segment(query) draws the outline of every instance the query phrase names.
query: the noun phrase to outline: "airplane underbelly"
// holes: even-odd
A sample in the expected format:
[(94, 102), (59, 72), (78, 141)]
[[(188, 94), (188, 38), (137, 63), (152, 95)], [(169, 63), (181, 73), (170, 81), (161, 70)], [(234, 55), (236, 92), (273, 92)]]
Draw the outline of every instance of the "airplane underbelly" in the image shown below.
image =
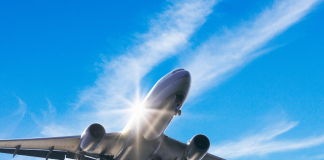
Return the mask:
[[(144, 126), (141, 130), (141, 132), (144, 138), (148, 140), (151, 140), (156, 138), (160, 136), (168, 125), (169, 123), (172, 119), (174, 115), (175, 111), (174, 109), (155, 109), (150, 111), (149, 115), (145, 116), (146, 120), (145, 119), (146, 122)], [(161, 104), (161, 106), (165, 106), (167, 108), (172, 108), (172, 100), (170, 100), (171, 97), (167, 99)]]
[(170, 122), (173, 118), (175, 114), (175, 110), (177, 106), (178, 105), (174, 102), (176, 95), (184, 95), (185, 97), (188, 92), (189, 84), (187, 83), (182, 82), (187, 80), (186, 79), (182, 79), (172, 84), (167, 87), (155, 97), (155, 99), (151, 101), (147, 101), (151, 104), (147, 104), (149, 107), (146, 112), (144, 116), (143, 123), (144, 124), (142, 128), (141, 127), (141, 132), (144, 138), (148, 140), (156, 139), (158, 137), (162, 134), (169, 124)]
[(114, 159), (119, 160), (146, 160), (150, 159), (151, 156), (152, 158), (155, 152), (159, 147), (162, 141), (163, 140), (159, 138), (152, 140), (147, 140), (142, 136), (140, 134), (136, 134), (131, 137), (130, 138), (129, 136), (130, 140), (127, 145), (127, 147)]

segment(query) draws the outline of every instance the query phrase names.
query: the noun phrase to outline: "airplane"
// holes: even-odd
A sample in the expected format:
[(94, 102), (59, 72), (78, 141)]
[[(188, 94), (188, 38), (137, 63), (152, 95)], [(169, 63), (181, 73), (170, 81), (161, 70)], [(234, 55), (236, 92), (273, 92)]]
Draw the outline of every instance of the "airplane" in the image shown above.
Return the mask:
[(102, 160), (226, 160), (217, 156), (207, 153), (210, 146), (210, 142), (206, 135), (200, 134), (195, 135), (187, 144), (180, 142), (165, 135), (164, 132), (172, 120), (177, 115), (181, 116), (181, 109), (189, 93), (191, 81), (191, 75), (187, 70), (179, 68), (174, 70), (167, 74), (158, 81), (150, 91), (141, 104), (139, 111), (131, 119), (121, 132), (107, 133), (102, 125), (95, 123), (87, 127), (81, 135), (76, 136), (41, 138), (25, 139), (0, 140), (0, 152), (16, 155), (21, 155), (45, 158), (46, 160), (51, 159), (63, 160), (66, 158), (81, 160), (91, 160), (95, 159)]

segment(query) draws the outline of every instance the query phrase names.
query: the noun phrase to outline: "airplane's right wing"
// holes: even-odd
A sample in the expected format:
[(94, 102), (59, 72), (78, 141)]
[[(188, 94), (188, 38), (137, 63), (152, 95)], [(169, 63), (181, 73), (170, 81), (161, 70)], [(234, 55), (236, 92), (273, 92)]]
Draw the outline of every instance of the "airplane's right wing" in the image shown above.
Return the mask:
[[(187, 144), (180, 142), (165, 135), (164, 136), (163, 141), (160, 147), (152, 159), (162, 159), (166, 160), (183, 159), (185, 153), (186, 147), (187, 149)], [(224, 159), (207, 153), (202, 160), (226, 160)]]
[(215, 156), (211, 154), (207, 153), (202, 160), (225, 160), (225, 159)]

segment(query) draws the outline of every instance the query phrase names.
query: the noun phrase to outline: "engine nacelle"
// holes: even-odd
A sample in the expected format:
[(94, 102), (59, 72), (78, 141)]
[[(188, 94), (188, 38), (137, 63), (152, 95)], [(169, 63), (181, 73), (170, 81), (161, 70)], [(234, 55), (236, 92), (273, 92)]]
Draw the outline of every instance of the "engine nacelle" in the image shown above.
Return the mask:
[(91, 152), (97, 148), (102, 142), (104, 138), (106, 133), (104, 128), (102, 125), (95, 123), (93, 124), (92, 124), (88, 127), (86, 129), (82, 134), (81, 136), (80, 143), (80, 148), (84, 151)]
[(187, 160), (201, 160), (206, 154), (210, 146), (210, 142), (208, 138), (205, 135), (201, 134), (197, 134), (199, 135), (195, 135), (190, 141), (190, 142), (187, 147), (185, 155)]

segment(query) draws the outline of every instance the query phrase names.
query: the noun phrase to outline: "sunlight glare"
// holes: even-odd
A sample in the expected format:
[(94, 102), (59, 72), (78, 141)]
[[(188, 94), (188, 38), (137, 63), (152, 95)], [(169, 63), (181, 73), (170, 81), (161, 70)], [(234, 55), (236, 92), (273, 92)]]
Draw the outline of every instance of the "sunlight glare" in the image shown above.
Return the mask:
[(145, 110), (141, 103), (135, 103), (135, 105), (133, 107), (133, 117), (134, 115), (137, 119), (138, 118), (142, 117), (145, 112)]

